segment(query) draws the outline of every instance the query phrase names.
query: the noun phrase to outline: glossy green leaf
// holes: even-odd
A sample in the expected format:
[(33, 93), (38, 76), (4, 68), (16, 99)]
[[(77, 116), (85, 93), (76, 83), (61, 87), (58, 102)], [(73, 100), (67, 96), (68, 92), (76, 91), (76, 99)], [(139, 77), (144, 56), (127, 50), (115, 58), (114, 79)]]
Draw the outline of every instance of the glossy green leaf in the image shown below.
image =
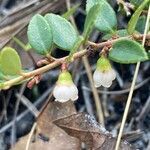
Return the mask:
[(74, 14), (77, 10), (79, 8), (80, 4), (77, 4), (71, 8), (65, 13), (61, 16), (64, 17), (62, 18), (69, 19), (70, 16)]
[(132, 16), (128, 24), (128, 28), (127, 29), (129, 34), (133, 34), (133, 33), (135, 30), (136, 25), (138, 21), (139, 17), (142, 12), (144, 8), (147, 4), (149, 1), (150, 0), (144, 0), (142, 3), (137, 9)]
[(74, 45), (77, 40), (78, 36), (77, 33), (69, 21), (68, 21), (64, 18), (58, 15), (52, 14), (47, 14), (45, 17), (47, 21), (52, 29), (53, 36), (53, 40), (56, 45), (62, 49), (65, 50), (71, 51), (71, 49), (72, 49)]
[(18, 54), (13, 48), (9, 47), (4, 47), (6, 48), (3, 48), (0, 54), (0, 68), (1, 72), (5, 75), (16, 75), (21, 73), (22, 67), (20, 58)]
[(27, 32), (30, 45), (31, 45), (36, 52), (40, 54), (45, 55), (50, 52), (52, 45), (52, 32), (50, 27), (46, 20), (40, 15), (38, 14), (34, 16), (31, 20), (28, 27), (28, 32)]
[(144, 16), (140, 16), (136, 25), (136, 26), (135, 30), (141, 33), (142, 35), (144, 33), (146, 22), (146, 16), (142, 15)]
[(122, 30), (117, 30), (116, 33), (111, 34), (109, 33), (110, 34), (105, 34), (102, 38), (103, 40), (107, 40), (111, 39), (111, 38), (116, 36), (123, 37), (128, 36), (128, 33), (126, 29), (120, 29)]
[(95, 24), (95, 22), (99, 12), (100, 6), (101, 5), (97, 4), (93, 6), (89, 11), (86, 17), (85, 23), (84, 26), (83, 37), (85, 38), (85, 42), (87, 40), (89, 36), (92, 31), (93, 28)]
[(107, 1), (103, 0), (87, 0), (86, 11), (89, 12), (90, 8), (95, 5), (98, 4), (100, 5), (100, 10), (99, 8), (98, 16), (96, 20), (95, 26), (99, 31), (113, 33), (116, 28), (117, 22), (116, 16), (114, 11), (112, 7), (111, 7)]
[(136, 42), (132, 40), (126, 39), (121, 39), (123, 40), (119, 40), (112, 45), (114, 46), (110, 49), (109, 56), (110, 59), (116, 62), (125, 64), (136, 63), (140, 61), (144, 61), (148, 59), (147, 53), (146, 53), (144, 48), (143, 47), (143, 46)]

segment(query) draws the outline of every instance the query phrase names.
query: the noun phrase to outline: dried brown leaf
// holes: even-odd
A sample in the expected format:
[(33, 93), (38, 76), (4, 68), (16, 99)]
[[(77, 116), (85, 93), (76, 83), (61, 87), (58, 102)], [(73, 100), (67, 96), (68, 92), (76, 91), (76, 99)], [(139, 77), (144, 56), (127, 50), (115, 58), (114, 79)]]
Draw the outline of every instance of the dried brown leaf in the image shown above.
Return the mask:
[[(90, 150), (114, 150), (116, 139), (117, 138), (112, 137), (112, 135), (103, 127), (97, 123), (93, 117), (84, 113), (79, 113), (77, 114), (71, 115), (71, 116), (59, 119), (54, 121), (54, 122), (56, 125), (64, 130), (71, 136), (79, 138), (81, 141), (86, 143)], [(120, 147), (121, 150), (133, 150), (130, 145), (126, 141), (122, 141)]]
[[(76, 137), (71, 137), (63, 130), (57, 126), (52, 123), (53, 120), (68, 116), (71, 114), (77, 113), (76, 112), (73, 102), (69, 101), (65, 103), (53, 102), (49, 103), (46, 107), (42, 113), (39, 117), (37, 123), (38, 125), (37, 132), (35, 140), (35, 142), (32, 142), (31, 141), (29, 150), (42, 150), (40, 149), (47, 150), (80, 150), (80, 143), (79, 139), (75, 138)], [(28, 136), (24, 136), (26, 137), (21, 138), (19, 142), (18, 142), (13, 150), (20, 150), (24, 149), (25, 145), (26, 145)]]

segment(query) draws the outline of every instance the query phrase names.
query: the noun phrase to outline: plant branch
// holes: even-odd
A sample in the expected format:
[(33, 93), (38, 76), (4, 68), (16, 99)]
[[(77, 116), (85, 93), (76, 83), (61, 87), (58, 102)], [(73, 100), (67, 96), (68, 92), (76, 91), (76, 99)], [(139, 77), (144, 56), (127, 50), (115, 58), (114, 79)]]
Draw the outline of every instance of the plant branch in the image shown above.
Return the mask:
[[(37, 69), (30, 72), (24, 73), (21, 75), (13, 79), (7, 81), (3, 83), (0, 83), (0, 89), (8, 89), (14, 85), (15, 85), (23, 81), (23, 80), (27, 80), (37, 75), (40, 75), (60, 65), (65, 61), (67, 61), (67, 60), (69, 56), (64, 57), (59, 59), (57, 59), (53, 62), (47, 65)], [(123, 37), (115, 39), (109, 40), (105, 42), (98, 43), (90, 42), (89, 40), (88, 44), (93, 47), (97, 49), (99, 48), (103, 48), (105, 46), (109, 46), (116, 42), (117, 41), (121, 39), (127, 39), (132, 37), (134, 36), (126, 36), (128, 37)], [(72, 61), (73, 61), (86, 55), (90, 53), (90, 50), (84, 49), (84, 50), (74, 53), (72, 57), (73, 58)], [(143, 35), (139, 35), (137, 36), (136, 34), (136, 39), (142, 39), (140, 38), (144, 36)], [(150, 34), (147, 34), (145, 38), (148, 39), (150, 39)], [(94, 49), (93, 51), (95, 52), (98, 51)]]
[[(94, 47), (95, 48), (101, 48), (105, 46), (109, 46), (118, 41), (118, 40), (125, 39), (129, 39), (142, 40), (144, 36), (144, 34), (135, 34), (133, 35), (128, 36), (124, 37), (121, 37), (119, 38), (106, 41), (107, 42), (96, 43), (89, 41), (88, 40), (88, 44)], [(150, 34), (146, 34), (145, 38), (148, 40), (150, 40)]]
[[(7, 89), (16, 84), (24, 80), (29, 79), (37, 75), (42, 74), (48, 71), (49, 70), (54, 68), (60, 65), (65, 61), (67, 60), (68, 56), (58, 59), (51, 63), (47, 65), (32, 71), (27, 73), (24, 73), (18, 77), (5, 82), (1, 84), (0, 85), (0, 89)], [(86, 50), (87, 49), (83, 50), (74, 54), (73, 56), (73, 60), (81, 57), (87, 54), (88, 51)]]

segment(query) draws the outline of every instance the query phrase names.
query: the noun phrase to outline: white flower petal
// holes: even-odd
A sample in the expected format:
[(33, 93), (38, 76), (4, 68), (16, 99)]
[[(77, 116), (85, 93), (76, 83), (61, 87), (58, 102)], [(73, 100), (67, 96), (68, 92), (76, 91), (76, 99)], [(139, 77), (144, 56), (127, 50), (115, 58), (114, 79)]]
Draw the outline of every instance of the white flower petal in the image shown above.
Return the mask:
[(69, 99), (70, 101), (70, 95), (71, 95), (69, 87), (65, 85), (56, 85), (54, 89), (53, 94), (57, 101), (64, 102), (68, 101)]
[(103, 81), (107, 82), (111, 82), (113, 80), (111, 72), (112, 71), (108, 71), (104, 73), (105, 75), (104, 76), (104, 80)]
[(116, 77), (116, 74), (114, 70), (112, 69), (108, 71), (104, 73), (104, 74), (102, 82), (102, 86), (107, 87), (107, 88), (111, 86), (112, 82)]
[(111, 69), (109, 72), (111, 75), (112, 80), (114, 80), (116, 77), (116, 73), (114, 69)]
[(116, 74), (114, 70), (112, 69), (106, 72), (107, 74), (108, 81), (109, 80), (114, 80), (116, 78)]
[(56, 99), (54, 100), (62, 103), (69, 101), (67, 99), (67, 101), (63, 99)]
[(112, 85), (112, 81), (108, 81), (110, 82), (107, 81), (105, 82), (103, 82), (102, 86), (108, 88)]
[(72, 84), (70, 87), (70, 91), (71, 95), (70, 99), (73, 100), (73, 101), (78, 99), (78, 90), (75, 84)]
[(93, 75), (93, 79), (95, 86), (96, 87), (100, 87), (102, 84), (103, 77), (103, 73), (100, 71), (96, 69)]

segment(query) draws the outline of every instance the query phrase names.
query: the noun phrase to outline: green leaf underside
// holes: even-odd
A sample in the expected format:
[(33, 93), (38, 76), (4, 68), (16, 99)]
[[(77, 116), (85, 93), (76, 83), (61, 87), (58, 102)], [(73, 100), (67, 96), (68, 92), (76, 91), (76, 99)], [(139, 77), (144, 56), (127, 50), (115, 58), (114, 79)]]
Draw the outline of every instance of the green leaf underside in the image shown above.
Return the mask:
[(128, 25), (127, 29), (129, 34), (133, 34), (133, 33), (135, 30), (136, 25), (138, 21), (139, 17), (142, 12), (142, 11), (145, 7), (149, 1), (150, 0), (144, 0), (142, 3), (137, 9), (132, 16), (128, 24)]
[(113, 36), (117, 36), (122, 37), (128, 36), (128, 33), (126, 29), (122, 29), (115, 32), (117, 33), (114, 34), (107, 34), (102, 37), (103, 40), (108, 40), (112, 38)]
[(16, 51), (12, 48), (10, 47), (6, 47), (4, 48), (3, 48), (0, 54), (0, 68), (1, 72), (5, 75), (16, 75), (21, 73), (22, 67), (20, 58)]
[(148, 59), (147, 53), (146, 53), (144, 48), (138, 43), (134, 41), (127, 39), (124, 39), (120, 40), (114, 43), (112, 48), (110, 49), (109, 56), (110, 59), (116, 62), (126, 64), (132, 63), (136, 63), (140, 61), (144, 61)]
[(114, 11), (112, 7), (111, 7), (107, 1), (103, 0), (87, 0), (86, 11), (89, 12), (90, 8), (97, 4), (101, 5), (100, 6), (100, 7), (97, 19), (96, 20), (95, 27), (99, 30), (103, 32), (106, 32), (113, 33), (116, 28), (117, 22), (116, 16)]
[(69, 21), (68, 21), (62, 17), (58, 15), (52, 14), (47, 14), (45, 17), (47, 21), (52, 29), (53, 37), (53, 42), (59, 47), (64, 50), (66, 50), (70, 51), (73, 47), (75, 43), (76, 42), (78, 37), (77, 33)]
[(85, 42), (87, 40), (89, 36), (92, 31), (93, 28), (95, 24), (95, 21), (97, 17), (99, 12), (100, 6), (101, 5), (97, 4), (92, 7), (91, 8), (88, 13), (86, 17), (85, 23), (84, 26), (83, 37), (85, 38)]
[(43, 16), (42, 16), (38, 14), (34, 16), (31, 20), (28, 27), (28, 32), (27, 32), (30, 45), (31, 45), (36, 52), (40, 54), (45, 55), (50, 52), (52, 44), (53, 39), (52, 34), (52, 33), (51, 29), (49, 25)]
[(135, 30), (143, 34), (144, 32), (145, 27), (146, 23), (146, 16), (142, 15), (144, 16), (140, 16), (136, 25), (136, 26)]

